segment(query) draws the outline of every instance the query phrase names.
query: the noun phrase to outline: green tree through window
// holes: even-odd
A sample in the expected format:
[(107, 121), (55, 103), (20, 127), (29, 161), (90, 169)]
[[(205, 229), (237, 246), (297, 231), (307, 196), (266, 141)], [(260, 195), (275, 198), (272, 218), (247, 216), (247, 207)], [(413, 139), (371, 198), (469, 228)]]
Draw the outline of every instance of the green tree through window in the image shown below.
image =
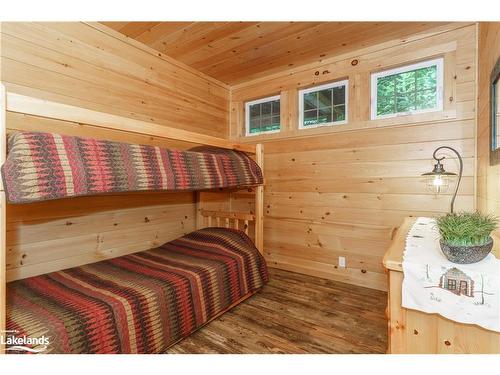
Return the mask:
[(347, 81), (341, 81), (315, 87), (308, 89), (302, 90), (299, 95), (301, 103), (301, 127), (315, 127), (324, 124), (336, 124), (346, 122), (347, 98)]
[(262, 100), (254, 102), (247, 103), (247, 111), (249, 111), (247, 120), (248, 122), (248, 132), (250, 135), (280, 130), (280, 100), (278, 99), (266, 101)]
[(376, 81), (377, 106), (376, 111), (376, 116), (382, 116), (413, 111), (425, 110), (437, 108), (438, 104), (438, 64), (379, 77)]

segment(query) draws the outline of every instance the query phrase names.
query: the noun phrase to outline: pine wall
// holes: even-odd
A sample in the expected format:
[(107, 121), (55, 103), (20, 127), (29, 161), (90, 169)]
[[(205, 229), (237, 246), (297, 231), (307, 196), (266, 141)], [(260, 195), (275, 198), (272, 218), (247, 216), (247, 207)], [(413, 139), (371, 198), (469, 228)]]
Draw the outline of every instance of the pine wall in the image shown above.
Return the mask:
[[(432, 152), (439, 145), (456, 147), (464, 155), (465, 173), (456, 206), (459, 210), (475, 210), (476, 62), (476, 25), (469, 23), (442, 25), (406, 38), (377, 44), (230, 87), (96, 23), (2, 23), (1, 28), (1, 79), (10, 91), (212, 135), (231, 138), (243, 142), (263, 142), (265, 146), (265, 254), (271, 266), (379, 289), (386, 289), (386, 277), (382, 265), (382, 257), (396, 228), (406, 216), (444, 214), (449, 208), (451, 192), (437, 197), (427, 192), (420, 174), (432, 169)], [(8, 266), (10, 279), (49, 271), (148, 248), (193, 230), (195, 226), (194, 194), (173, 194), (163, 193), (79, 198), (70, 200), (8, 207)], [(444, 57), (444, 111), (375, 121), (370, 120), (370, 73), (435, 57)], [(341, 79), (349, 79), (349, 124), (325, 128), (298, 130), (298, 89)], [(8, 113), (8, 130), (38, 130), (184, 148), (188, 145), (114, 131), (97, 130), (84, 125), (36, 118)], [(245, 101), (281, 93), (281, 133), (249, 138), (242, 137)], [(214, 207), (253, 210), (250, 191), (233, 192), (229, 201), (223, 195), (204, 194)], [(498, 199), (484, 187), (491, 170), (480, 167), (478, 207), (494, 206)], [(446, 161), (447, 170), (456, 170), (459, 164), (450, 154)], [(338, 256), (346, 257), (347, 268), (338, 268)]]
[[(1, 79), (8, 91), (104, 112), (211, 135), (225, 136), (227, 132), (229, 90), (225, 85), (118, 33), (99, 24), (98, 23), (1, 23)], [(7, 205), (7, 278), (12, 279), (43, 273), (150, 248), (178, 237), (195, 229), (195, 203), (193, 193), (149, 193), (143, 194), (86, 197), (24, 205)], [(32, 130), (93, 137), (126, 142), (185, 148), (191, 145), (117, 131), (108, 131), (84, 125), (8, 113), (8, 130)]]
[[(432, 151), (440, 145), (453, 146), (463, 155), (465, 164), (464, 177), (456, 204), (456, 210), (473, 210), (475, 206), (475, 101), (476, 79), (476, 24), (453, 24), (407, 38), (366, 48), (232, 87), (231, 122), (231, 137), (243, 141), (262, 141), (265, 145), (265, 253), (271, 266), (379, 289), (386, 289), (387, 282), (382, 263), (382, 257), (390, 242), (393, 232), (406, 216), (443, 214), (449, 210), (451, 189), (447, 194), (436, 197), (429, 193), (420, 174), (432, 170)], [(444, 57), (444, 111), (370, 121), (370, 73), (435, 57)], [(298, 89), (341, 79), (349, 79), (349, 124), (316, 129), (298, 130)], [(245, 101), (281, 93), (281, 133), (243, 138)], [(248, 207), (250, 196), (244, 192), (233, 194), (232, 207)], [(448, 154), (446, 169), (458, 171), (458, 161)], [(346, 269), (338, 267), (338, 256), (346, 257)]]

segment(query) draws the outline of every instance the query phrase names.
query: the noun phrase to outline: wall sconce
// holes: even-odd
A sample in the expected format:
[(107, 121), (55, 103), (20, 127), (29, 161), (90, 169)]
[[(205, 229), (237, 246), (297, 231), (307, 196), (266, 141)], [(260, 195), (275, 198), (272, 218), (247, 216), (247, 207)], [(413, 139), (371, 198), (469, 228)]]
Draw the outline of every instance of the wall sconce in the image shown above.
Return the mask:
[(463, 163), (461, 155), (454, 149), (450, 147), (446, 146), (440, 146), (433, 152), (433, 157), (437, 162), (434, 166), (433, 170), (430, 172), (422, 174), (422, 176), (425, 176), (427, 180), (427, 186), (430, 190), (436, 194), (438, 194), (446, 192), (448, 188), (450, 183), (457, 175), (456, 173), (450, 172), (445, 171), (444, 167), (440, 162), (445, 159), (445, 157), (437, 158), (436, 155), (438, 151), (444, 149), (448, 149), (454, 152), (458, 157), (460, 166), (458, 178), (452, 200), (451, 201), (451, 207), (450, 212), (453, 213), (454, 211), (454, 204), (458, 191), (462, 176), (463, 170)]

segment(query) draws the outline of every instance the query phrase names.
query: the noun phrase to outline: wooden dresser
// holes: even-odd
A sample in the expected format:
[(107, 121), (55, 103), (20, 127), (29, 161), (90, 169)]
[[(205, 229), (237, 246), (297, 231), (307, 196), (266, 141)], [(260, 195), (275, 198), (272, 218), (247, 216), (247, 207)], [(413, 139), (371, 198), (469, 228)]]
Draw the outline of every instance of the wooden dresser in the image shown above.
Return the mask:
[(389, 289), (387, 313), (388, 321), (388, 353), (441, 353), (445, 354), (458, 353), (500, 353), (500, 333), (493, 332), (473, 325), (468, 325), (455, 322), (435, 314), (428, 314), (423, 312), (402, 308), (401, 303), (403, 274), (402, 269), (402, 257), (405, 246), (406, 235), (416, 219), (407, 217), (394, 236), (393, 241), (384, 257), (383, 263), (388, 272)]

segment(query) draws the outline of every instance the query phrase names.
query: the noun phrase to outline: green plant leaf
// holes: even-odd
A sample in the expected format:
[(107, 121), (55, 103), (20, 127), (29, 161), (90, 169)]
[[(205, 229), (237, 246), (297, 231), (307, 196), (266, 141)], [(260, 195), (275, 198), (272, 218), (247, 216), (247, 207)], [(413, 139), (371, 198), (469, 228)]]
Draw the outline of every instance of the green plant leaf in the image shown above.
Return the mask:
[(474, 246), (486, 244), (489, 240), (491, 232), (497, 228), (498, 222), (498, 218), (488, 215), (483, 215), (477, 212), (475, 213), (467, 213), (458, 213), (448, 214), (437, 219), (437, 225), (442, 238), (448, 244), (454, 246)]

